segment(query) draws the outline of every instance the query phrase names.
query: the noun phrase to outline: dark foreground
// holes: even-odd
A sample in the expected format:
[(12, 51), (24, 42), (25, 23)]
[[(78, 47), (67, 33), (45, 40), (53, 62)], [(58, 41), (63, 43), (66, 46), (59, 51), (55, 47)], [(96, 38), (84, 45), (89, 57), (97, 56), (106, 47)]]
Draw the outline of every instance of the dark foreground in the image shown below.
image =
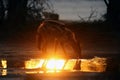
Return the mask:
[[(113, 55), (118, 57), (119, 55), (120, 57), (120, 36), (120, 32), (116, 29), (110, 27), (106, 27), (100, 24), (101, 25), (96, 24), (98, 25), (92, 24), (91, 26), (89, 23), (87, 27), (87, 24), (75, 24), (73, 27), (73, 25), (69, 27), (75, 32), (77, 37), (80, 42), (80, 45), (82, 50), (81, 57), (84, 58), (90, 58), (96, 56), (109, 57), (113, 57)], [(50, 73), (42, 74), (44, 73), (36, 74), (9, 74), (6, 76), (0, 76), (0, 80), (43, 80), (41, 79), (48, 80), (64, 80), (62, 79), (69, 80), (120, 80), (116, 77), (115, 76), (119, 74), (118, 72), (118, 74), (114, 72), (107, 73), (105, 72), (100, 73), (90, 72), (65, 72), (63, 73)], [(13, 34), (6, 38), (6, 37), (4, 34), (5, 39), (2, 39), (1, 35), (0, 48), (0, 55), (8, 55), (10, 59), (10, 57), (13, 57), (9, 55), (13, 55), (20, 58), (20, 55), (24, 53), (25, 50), (25, 55), (29, 55), (31, 53), (27, 54), (26, 51), (36, 51), (38, 50), (36, 44), (35, 40), (35, 36), (36, 32), (31, 29), (30, 31), (26, 30), (25, 33), (18, 35), (20, 34), (18, 34), (14, 36)]]
[[(99, 73), (101, 72), (83, 72), (77, 71), (79, 72), (75, 71), (73, 72), (66, 72), (52, 73), (42, 73), (28, 74), (10, 74), (6, 76), (2, 76), (1, 75), (0, 80), (64, 80), (62, 79), (67, 80), (116, 80), (116, 76), (115, 78), (112, 74), (104, 72)], [(119, 80), (118, 77), (117, 79)]]

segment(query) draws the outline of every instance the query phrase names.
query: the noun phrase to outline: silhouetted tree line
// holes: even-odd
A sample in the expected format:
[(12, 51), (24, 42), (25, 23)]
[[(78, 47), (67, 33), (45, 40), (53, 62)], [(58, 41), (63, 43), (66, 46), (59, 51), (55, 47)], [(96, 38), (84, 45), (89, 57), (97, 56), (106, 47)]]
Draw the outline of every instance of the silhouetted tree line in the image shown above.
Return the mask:
[[(9, 22), (11, 24), (22, 24), (26, 23), (27, 20), (41, 20), (42, 18), (42, 12), (47, 11), (45, 10), (53, 11), (52, 7), (51, 9), (52, 5), (50, 5), (50, 1), (48, 0), (0, 0), (0, 23), (3, 23), (5, 21)], [(120, 23), (120, 0), (104, 0), (105, 3), (107, 7), (106, 14), (105, 19), (106, 17), (106, 21), (108, 21), (108, 22), (117, 24)]]
[(106, 18), (106, 20), (110, 23), (115, 24), (119, 24), (120, 22), (120, 0), (104, 0), (105, 3), (107, 7)]
[(34, 28), (35, 29), (38, 24), (39, 26), (40, 21), (44, 19), (44, 17), (43, 13), (46, 12), (54, 13), (53, 7), (52, 3), (48, 0), (0, 0), (0, 38), (1, 36), (6, 38), (6, 37), (10, 36), (9, 37), (14, 35), (23, 33), (23, 35), (25, 31), (26, 33), (26, 29), (28, 32), (28, 28), (30, 30), (33, 30), (33, 26)]
[[(120, 0), (104, 0), (105, 3), (107, 7), (106, 20), (106, 21), (114, 27), (119, 27), (120, 23)], [(120, 65), (119, 59), (120, 61), (119, 56), (118, 58), (119, 54), (118, 53), (118, 56), (113, 56), (114, 57), (109, 57), (106, 62), (107, 63), (106, 72), (107, 72), (111, 75), (107, 77), (109, 77), (109, 80), (117, 80), (118, 79), (119, 80), (120, 78), (120, 68), (119, 70), (120, 66), (119, 63)]]
[(32, 21), (37, 20), (41, 20), (42, 18), (42, 13), (47, 10), (52, 11), (52, 5), (51, 5), (49, 0), (0, 0), (0, 23), (2, 23), (6, 21), (10, 24), (23, 24), (28, 20), (34, 20)]
[(2, 0), (0, 0), (0, 22), (1, 24), (4, 19), (4, 11), (5, 13), (4, 5)]

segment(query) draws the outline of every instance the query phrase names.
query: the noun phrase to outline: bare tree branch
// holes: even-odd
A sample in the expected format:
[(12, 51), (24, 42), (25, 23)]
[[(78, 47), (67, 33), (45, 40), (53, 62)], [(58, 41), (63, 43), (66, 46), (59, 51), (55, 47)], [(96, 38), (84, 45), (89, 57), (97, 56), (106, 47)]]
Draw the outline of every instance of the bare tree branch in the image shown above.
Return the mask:
[(108, 0), (104, 0), (105, 3), (108, 8), (109, 2)]
[(95, 15), (96, 12), (97, 11), (92, 8), (91, 9), (91, 12), (89, 16), (87, 21), (90, 21), (93, 17), (97, 17)]

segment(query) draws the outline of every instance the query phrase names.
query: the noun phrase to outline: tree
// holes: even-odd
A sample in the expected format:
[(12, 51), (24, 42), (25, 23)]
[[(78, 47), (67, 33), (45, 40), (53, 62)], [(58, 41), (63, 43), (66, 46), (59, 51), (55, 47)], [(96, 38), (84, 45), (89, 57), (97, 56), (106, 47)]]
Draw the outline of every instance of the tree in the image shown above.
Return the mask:
[(6, 15), (6, 20), (11, 24), (21, 24), (25, 23), (26, 20), (41, 20), (43, 18), (42, 15), (44, 11), (49, 11), (53, 12), (52, 7), (51, 9), (52, 5), (49, 0), (0, 0), (0, 20), (3, 21)]
[(27, 5), (27, 19), (31, 18), (33, 20), (41, 20), (43, 18), (44, 12), (47, 12), (45, 11), (52, 13), (54, 12), (53, 7), (49, 0), (29, 0), (28, 4)]
[[(120, 24), (120, 0), (104, 0), (105, 3), (107, 7), (107, 11), (106, 16), (107, 21), (111, 24), (115, 24), (111, 26), (118, 27)], [(111, 73), (111, 74), (110, 78), (113, 79), (119, 79), (119, 72), (120, 74), (119, 67), (119, 57), (117, 56), (111, 56), (113, 57), (108, 57), (106, 62), (107, 64), (106, 71), (110, 73)]]
[(3, 22), (5, 13), (4, 14), (5, 10), (4, 5), (2, 0), (0, 0), (0, 23), (2, 23)]
[(117, 22), (117, 25), (120, 21), (120, 0), (104, 0), (105, 3), (107, 7), (106, 20), (109, 22), (114, 24), (115, 23), (116, 24)]
[(15, 24), (16, 23), (17, 24), (26, 22), (25, 21), (26, 12), (27, 8), (27, 4), (28, 0), (8, 0), (8, 14), (7, 18), (8, 16), (8, 20), (11, 24)]

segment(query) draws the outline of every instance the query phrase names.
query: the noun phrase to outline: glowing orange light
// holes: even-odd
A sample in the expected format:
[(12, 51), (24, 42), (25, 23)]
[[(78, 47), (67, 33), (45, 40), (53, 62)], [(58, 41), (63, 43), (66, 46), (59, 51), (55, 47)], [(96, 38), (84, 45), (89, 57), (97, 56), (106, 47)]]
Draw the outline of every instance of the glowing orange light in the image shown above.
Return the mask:
[[(26, 61), (25, 66), (26, 69), (34, 69), (39, 68), (39, 71), (43, 71), (44, 73), (44, 71), (49, 72), (58, 72), (62, 70), (74, 71), (73, 70), (73, 69), (76, 63), (77, 59), (72, 59), (66, 60), (58, 58), (52, 58), (50, 59), (32, 59), (28, 61)], [(80, 71), (95, 72), (101, 72), (105, 71), (106, 66), (105, 59), (106, 58), (102, 58), (97, 57), (90, 59), (79, 59), (81, 60), (81, 64), (80, 67), (81, 65), (81, 69)], [(3, 66), (6, 67), (6, 66), (7, 65)]]
[(72, 59), (68, 60), (64, 68), (64, 70), (73, 70), (73, 68), (77, 60), (75, 59)]
[(65, 63), (65, 60), (60, 59), (60, 60), (55, 59), (52, 59), (48, 60), (48, 61), (46, 65), (46, 69), (55, 70), (61, 70), (63, 67)]
[(25, 62), (25, 68), (29, 69), (40, 68), (41, 68), (44, 62), (44, 60), (42, 59), (38, 60), (40, 59), (36, 60), (38, 59), (32, 59), (30, 60)]
[[(7, 68), (7, 61), (5, 60), (1, 60), (2, 66), (2, 68)], [(7, 69), (3, 69), (2, 71), (2, 75), (7, 75)]]

